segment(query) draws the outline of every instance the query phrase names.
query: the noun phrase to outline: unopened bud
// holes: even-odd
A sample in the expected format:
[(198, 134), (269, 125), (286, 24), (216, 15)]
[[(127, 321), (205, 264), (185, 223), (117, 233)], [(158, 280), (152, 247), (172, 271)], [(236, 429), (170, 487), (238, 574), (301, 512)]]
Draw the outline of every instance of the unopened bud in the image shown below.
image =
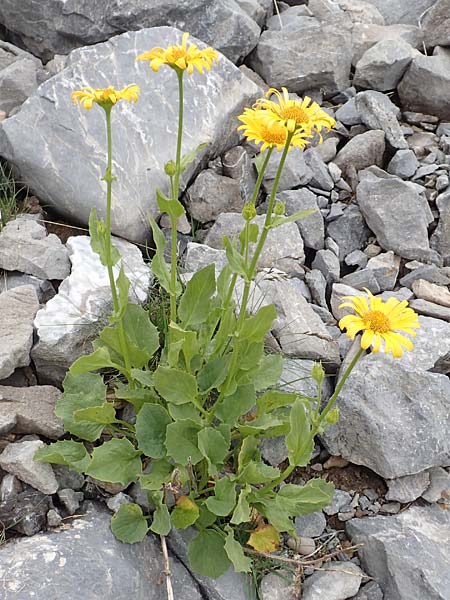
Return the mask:
[(313, 368), (312, 366), (311, 374), (312, 378), (316, 381), (318, 385), (321, 385), (324, 379), (325, 373), (321, 363), (314, 363)]
[(274, 214), (278, 216), (283, 216), (285, 212), (285, 205), (283, 202), (279, 201), (278, 201), (275, 206), (274, 209)]
[(328, 412), (328, 413), (325, 418), (326, 422), (330, 425), (336, 424), (339, 420), (339, 416), (340, 416), (338, 408), (335, 408)]
[(249, 221), (250, 221), (255, 218), (256, 214), (256, 209), (254, 205), (254, 204), (249, 202), (243, 207), (242, 214), (244, 220)]
[(174, 161), (173, 160), (169, 160), (164, 166), (164, 170), (167, 176), (174, 176), (176, 173), (176, 165)]

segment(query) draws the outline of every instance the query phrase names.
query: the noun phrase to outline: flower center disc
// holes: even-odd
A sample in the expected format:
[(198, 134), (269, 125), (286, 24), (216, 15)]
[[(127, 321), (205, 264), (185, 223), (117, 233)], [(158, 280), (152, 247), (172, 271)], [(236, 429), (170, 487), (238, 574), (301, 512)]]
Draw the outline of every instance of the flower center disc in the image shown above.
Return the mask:
[(287, 106), (282, 108), (280, 112), (280, 116), (285, 120), (295, 120), (296, 124), (305, 123), (309, 121), (309, 117), (306, 111), (299, 107), (295, 105)]
[(268, 127), (264, 125), (262, 127), (262, 137), (267, 143), (272, 144), (284, 144), (286, 140), (286, 130), (283, 126), (276, 123), (273, 123)]
[(389, 318), (382, 312), (380, 311), (369, 311), (364, 317), (364, 321), (371, 330), (377, 333), (386, 333), (392, 330), (391, 329)]

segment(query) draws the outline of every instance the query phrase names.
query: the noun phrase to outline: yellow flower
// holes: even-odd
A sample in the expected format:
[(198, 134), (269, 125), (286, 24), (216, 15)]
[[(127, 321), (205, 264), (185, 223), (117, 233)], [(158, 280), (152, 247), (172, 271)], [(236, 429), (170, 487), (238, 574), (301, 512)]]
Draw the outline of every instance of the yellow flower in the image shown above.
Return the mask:
[(150, 66), (154, 72), (158, 71), (162, 64), (166, 64), (176, 70), (186, 70), (190, 76), (196, 68), (201, 75), (205, 67), (209, 71), (214, 61), (218, 61), (218, 54), (211, 46), (201, 51), (194, 43), (187, 47), (187, 40), (190, 33), (184, 32), (181, 45), (172, 45), (165, 49), (164, 48), (156, 47), (138, 56), (136, 60), (149, 61)]
[(91, 109), (94, 103), (104, 107), (112, 106), (122, 99), (131, 102), (137, 102), (140, 89), (137, 85), (131, 84), (121, 90), (117, 90), (112, 86), (102, 89), (95, 89), (90, 87), (86, 87), (81, 90), (72, 92), (71, 97), (73, 102), (76, 104), (77, 102), (86, 109)]
[(269, 89), (266, 96), (276, 95), (278, 102), (272, 101), (266, 98), (258, 99), (254, 108), (272, 111), (275, 114), (284, 122), (290, 131), (301, 130), (311, 137), (315, 131), (319, 135), (321, 141), (321, 133), (322, 128), (329, 130), (336, 125), (335, 120), (322, 109), (317, 103), (307, 96), (302, 100), (289, 99), (289, 94), (286, 88), (282, 87), (282, 93), (274, 88)]
[[(261, 143), (261, 153), (268, 148), (275, 148), (279, 151), (285, 147), (287, 137), (290, 132), (284, 123), (279, 120), (275, 114), (270, 111), (246, 108), (243, 114), (237, 118), (244, 124), (238, 127), (238, 130), (242, 130), (244, 135), (248, 141), (254, 140), (257, 143)], [(291, 145), (302, 148), (309, 144), (304, 132), (298, 131), (292, 134)]]
[(397, 358), (401, 357), (403, 353), (403, 347), (410, 352), (414, 348), (411, 340), (397, 332), (401, 331), (415, 337), (416, 333), (414, 329), (419, 328), (418, 317), (414, 310), (408, 307), (407, 301), (400, 301), (392, 296), (387, 302), (383, 302), (380, 298), (376, 298), (366, 289), (368, 299), (364, 296), (347, 296), (343, 298), (348, 301), (341, 304), (339, 308), (346, 307), (352, 308), (357, 314), (344, 316), (339, 322), (339, 328), (348, 330), (345, 332), (352, 340), (358, 332), (364, 331), (361, 340), (361, 348), (366, 349), (373, 344), (373, 351), (378, 352), (384, 342), (384, 353), (390, 353)]

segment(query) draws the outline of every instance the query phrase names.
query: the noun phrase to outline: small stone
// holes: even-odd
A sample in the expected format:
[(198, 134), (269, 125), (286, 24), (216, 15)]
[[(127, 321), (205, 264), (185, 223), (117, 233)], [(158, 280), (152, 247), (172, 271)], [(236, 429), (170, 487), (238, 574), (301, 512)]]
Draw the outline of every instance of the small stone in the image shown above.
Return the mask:
[(372, 91), (361, 92), (356, 95), (356, 107), (361, 117), (362, 122), (368, 127), (373, 130), (384, 130), (386, 139), (391, 146), (396, 149), (406, 149), (408, 145), (401, 130), (397, 117), (399, 112), (398, 108), (394, 105), (388, 97), (380, 92)]
[(321, 536), (325, 529), (327, 524), (327, 522), (323, 512), (317, 510), (317, 512), (308, 514), (295, 518), (295, 524), (296, 530), (299, 536), (304, 536), (308, 538), (315, 538)]
[(450, 277), (446, 275), (444, 271), (435, 265), (427, 265), (419, 264), (417, 267), (413, 268), (411, 272), (402, 277), (399, 281), (400, 285), (411, 288), (414, 281), (422, 279), (438, 285), (446, 285), (450, 284)]
[[(311, 169), (307, 166), (303, 150), (295, 148), (288, 154), (279, 182), (278, 192), (289, 190), (301, 186), (307, 185), (311, 180), (313, 176)], [(281, 158), (281, 153), (277, 153), (272, 156), (268, 164), (264, 175), (263, 184), (264, 191), (267, 193), (271, 192)]]
[(133, 503), (133, 498), (123, 492), (119, 492), (119, 493), (108, 499), (106, 503), (109, 509), (115, 513), (117, 513), (121, 506), (124, 504)]
[(361, 118), (356, 108), (355, 98), (351, 98), (337, 110), (335, 114), (335, 118), (342, 123), (347, 126), (351, 126), (356, 125), (361, 123)]
[(350, 494), (344, 490), (336, 489), (333, 496), (332, 500), (329, 506), (325, 507), (323, 510), (327, 515), (331, 516), (335, 515), (345, 506), (351, 503), (352, 498)]
[(207, 169), (199, 174), (192, 186), (188, 189), (186, 197), (187, 201), (187, 207), (192, 217), (198, 221), (204, 223), (215, 220), (219, 214), (226, 212), (240, 212), (244, 204), (244, 200), (241, 195), (239, 182), (234, 179), (216, 174), (213, 170)]
[(384, 595), (382, 590), (378, 584), (373, 580), (366, 585), (360, 589), (360, 590), (353, 600), (384, 600)]
[(47, 524), (49, 528), (56, 528), (60, 526), (62, 522), (62, 518), (60, 514), (54, 509), (50, 509), (47, 513)]
[(9, 474), (3, 475), (0, 485), (0, 503), (6, 502), (17, 496), (23, 489), (22, 483), (20, 481), (16, 476)]
[(311, 554), (315, 551), (316, 545), (315, 547), (315, 542), (312, 538), (306, 537), (301, 536), (296, 539), (292, 537), (288, 537), (287, 543), (288, 547), (292, 549), (295, 552), (302, 555), (307, 556)]
[(373, 273), (378, 284), (380, 291), (394, 290), (400, 267), (400, 257), (396, 256), (393, 251), (388, 252), (379, 254), (368, 261), (367, 265), (367, 269), (370, 269)]
[[(46, 514), (50, 507), (49, 497), (38, 491), (29, 489), (21, 493), (7, 501), (0, 503), (0, 521), (2, 525), (2, 529), (11, 529), (26, 536), (33, 536), (44, 528), (46, 524)], [(2, 566), (3, 564), (3, 554), (2, 556)]]
[(361, 290), (367, 289), (374, 294), (378, 294), (381, 290), (376, 277), (372, 270), (369, 268), (363, 268), (365, 269), (360, 269), (341, 278), (341, 283), (347, 285), (356, 289)]
[(410, 306), (418, 313), (439, 319), (450, 321), (450, 308), (421, 299), (417, 299), (410, 302)]
[(392, 174), (404, 179), (408, 179), (415, 174), (419, 166), (418, 160), (413, 150), (407, 149), (398, 150), (390, 161), (388, 165), (387, 171)]
[(240, 192), (244, 202), (248, 202), (252, 195), (255, 183), (257, 178), (255, 168), (247, 151), (241, 146), (235, 146), (226, 152), (222, 157), (223, 175), (237, 181), (240, 186)]
[(323, 465), (325, 469), (340, 468), (344, 468), (348, 466), (350, 464), (349, 461), (339, 456), (331, 456)]
[(84, 498), (84, 494), (81, 492), (77, 492), (69, 488), (58, 490), (57, 494), (60, 501), (65, 509), (70, 516), (76, 513), (80, 506), (80, 504)]
[(22, 481), (26, 483), (45, 494), (54, 494), (58, 488), (58, 484), (50, 464), (41, 462), (34, 462), (34, 455), (38, 449), (44, 446), (44, 442), (36, 440), (37, 441), (23, 441), (14, 443), (10, 443), (0, 455), (0, 467), (6, 471), (17, 476)]
[(53, 465), (53, 470), (59, 486), (60, 490), (67, 488), (77, 491), (83, 487), (85, 481), (85, 477), (81, 474), (71, 469), (65, 465)]
[(316, 152), (315, 148), (310, 148), (305, 153), (305, 157), (306, 163), (312, 172), (313, 176), (310, 182), (310, 186), (327, 191), (331, 191), (334, 187), (334, 182), (325, 163), (322, 159), (319, 153)]
[(323, 274), (326, 280), (329, 285), (339, 280), (340, 274), (340, 267), (339, 258), (330, 250), (326, 250), (324, 249), (317, 252), (313, 262), (312, 263), (312, 268), (320, 270)]
[(302, 592), (302, 600), (340, 600), (344, 600), (352, 597), (358, 592), (364, 575), (363, 571), (356, 565), (349, 561), (344, 562), (336, 561), (323, 566), (321, 571), (317, 571), (305, 580)]
[(337, 244), (339, 248), (338, 255), (341, 261), (349, 254), (355, 250), (362, 250), (369, 239), (370, 233), (363, 216), (358, 206), (354, 205), (350, 205), (344, 209), (342, 216), (327, 225), (327, 233)]
[(405, 503), (411, 502), (420, 497), (430, 484), (430, 478), (429, 471), (424, 471), (415, 475), (411, 475), (391, 480), (387, 480), (388, 490), (385, 496), (387, 500)]
[(450, 180), (448, 176), (449, 175), (439, 175), (436, 180), (436, 190), (439, 191), (444, 191), (450, 184)]
[(379, 512), (379, 513), (384, 514), (388, 514), (393, 515), (399, 513), (401, 506), (399, 502), (388, 502), (390, 503), (385, 503), (381, 505)]
[(438, 502), (441, 498), (450, 499), (450, 474), (443, 467), (434, 467), (428, 470), (430, 478), (430, 485), (421, 496), (430, 503)]
[(311, 248), (315, 250), (323, 249), (324, 245), (324, 223), (323, 218), (318, 209), (317, 196), (308, 190), (304, 189), (286, 191), (277, 195), (277, 199), (281, 201), (285, 204), (285, 212), (287, 216), (301, 210), (307, 210), (311, 209), (317, 211), (305, 218), (301, 218), (296, 222), (302, 237), (305, 247)]
[(317, 304), (322, 307), (327, 308), (328, 307), (326, 299), (326, 289), (327, 283), (325, 277), (321, 271), (317, 269), (313, 269), (305, 274), (305, 280), (308, 286), (311, 293), (312, 297)]
[(355, 75), (353, 82), (355, 86), (362, 88), (376, 90), (382, 92), (395, 89), (413, 58), (414, 54), (414, 50), (411, 45), (400, 39), (396, 40), (383, 40), (379, 42), (366, 51), (356, 65)]
[(193, 273), (211, 264), (216, 265), (216, 276), (220, 272), (227, 263), (225, 250), (223, 250), (212, 248), (205, 244), (201, 244), (194, 242), (188, 242), (186, 252), (184, 265), (186, 270)]
[(450, 307), (450, 292), (447, 287), (437, 285), (422, 279), (418, 279), (413, 282), (411, 287), (416, 297), (431, 302), (447, 307)]
[[(177, 223), (177, 231), (188, 236), (191, 232), (191, 226), (185, 214), (178, 218)], [(167, 213), (163, 213), (160, 220), (160, 227), (164, 229), (171, 229), (171, 221), (169, 216)]]
[(270, 572), (262, 578), (260, 585), (261, 600), (292, 600), (292, 586), (289, 580), (293, 577), (290, 572), (282, 573), (279, 576), (278, 572)]
[(355, 515), (356, 511), (353, 509), (349, 509), (351, 510), (339, 511), (338, 516), (339, 521), (344, 522), (345, 522), (355, 517)]
[(341, 169), (344, 179), (348, 178), (351, 169), (359, 171), (373, 165), (382, 166), (385, 149), (385, 133), (379, 128), (373, 128), (374, 130), (359, 134), (350, 139), (337, 154), (334, 160), (335, 164)]
[(332, 313), (336, 320), (338, 321), (342, 318), (348, 314), (353, 314), (353, 312), (350, 308), (346, 307), (339, 308), (341, 304), (345, 302), (344, 297), (347, 296), (359, 296), (364, 295), (358, 290), (347, 285), (340, 283), (334, 283), (332, 287), (330, 302)]
[(369, 259), (366, 253), (358, 249), (357, 249), (347, 254), (344, 260), (345, 264), (349, 266), (360, 266), (358, 267), (363, 268), (366, 266)]

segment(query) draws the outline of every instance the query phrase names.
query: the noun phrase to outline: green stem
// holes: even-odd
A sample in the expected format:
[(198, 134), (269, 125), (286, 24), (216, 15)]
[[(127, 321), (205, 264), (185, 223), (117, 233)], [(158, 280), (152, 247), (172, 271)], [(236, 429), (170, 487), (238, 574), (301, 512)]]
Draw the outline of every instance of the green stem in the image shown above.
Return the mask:
[[(177, 202), (179, 195), (179, 187), (181, 172), (181, 155), (183, 128), (183, 113), (184, 105), (183, 82), (183, 77), (184, 71), (180, 70), (176, 70), (178, 81), (179, 103), (178, 126), (176, 156), (176, 170), (172, 188), (172, 199)], [(177, 218), (170, 214), (171, 224), (171, 270), (170, 293), (170, 313), (171, 321), (176, 322), (177, 318), (176, 288), (177, 278)]]
[[(107, 185), (106, 218), (105, 226), (106, 228), (106, 237), (107, 241), (105, 250), (106, 254), (107, 268), (113, 303), (114, 311), (118, 316), (120, 310), (118, 295), (114, 275), (112, 261), (111, 219), (112, 197), (112, 184), (113, 180), (112, 171), (112, 138), (111, 115), (111, 107), (105, 108), (107, 136), (107, 169), (104, 178)], [(119, 317), (117, 324), (121, 352), (123, 356), (127, 373), (127, 377), (131, 384), (131, 365), (123, 325), (122, 319)]]
[[(322, 412), (311, 431), (310, 435), (305, 446), (306, 448), (312, 442), (319, 431), (322, 423), (333, 407), (347, 379), (354, 367), (365, 351), (364, 349), (360, 348), (350, 363), (336, 386), (334, 393), (330, 398), (325, 408)], [(275, 481), (272, 482), (261, 488), (261, 492), (263, 492), (271, 490), (284, 481), (292, 473), (296, 466), (290, 464)]]
[(269, 160), (273, 151), (273, 146), (267, 150), (265, 158), (259, 171), (256, 183), (249, 203), (255, 204), (257, 198), (260, 190), (265, 173)]

